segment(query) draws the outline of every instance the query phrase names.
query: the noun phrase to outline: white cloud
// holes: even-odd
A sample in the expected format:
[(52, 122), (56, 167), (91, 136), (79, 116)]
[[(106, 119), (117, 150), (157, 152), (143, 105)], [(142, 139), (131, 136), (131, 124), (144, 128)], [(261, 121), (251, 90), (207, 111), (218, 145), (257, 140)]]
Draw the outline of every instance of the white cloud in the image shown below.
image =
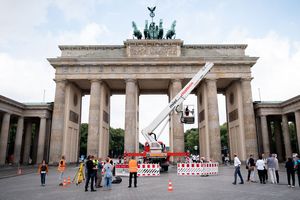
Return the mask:
[(1, 82), (0, 87), (1, 95), (11, 98), (17, 101), (24, 102), (42, 102), (44, 90), (46, 90), (45, 101), (53, 101), (54, 97), (55, 87), (54, 81), (52, 80), (54, 77), (54, 72), (53, 68), (48, 65), (46, 60), (43, 62), (34, 61), (30, 60), (16, 60), (9, 55), (4, 53), (0, 53), (0, 78)]
[(101, 42), (105, 41), (105, 35), (106, 37), (109, 33), (109, 32), (108, 28), (104, 25), (100, 25), (94, 22), (88, 24), (79, 31), (65, 31), (60, 33), (57, 39), (58, 43), (61, 44), (74, 44), (78, 45), (82, 44), (83, 45), (94, 44), (98, 44)]

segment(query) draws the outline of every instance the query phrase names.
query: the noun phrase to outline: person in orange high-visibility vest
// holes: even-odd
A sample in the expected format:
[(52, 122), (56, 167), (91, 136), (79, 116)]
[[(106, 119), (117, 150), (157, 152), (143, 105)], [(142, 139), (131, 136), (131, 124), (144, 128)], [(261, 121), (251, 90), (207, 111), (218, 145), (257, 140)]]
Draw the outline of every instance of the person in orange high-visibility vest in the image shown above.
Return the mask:
[(129, 162), (129, 170), (130, 174), (129, 179), (129, 184), (128, 188), (131, 188), (132, 182), (132, 176), (134, 176), (134, 187), (137, 187), (137, 173), (138, 169), (137, 160), (136, 162), (134, 155)]
[(64, 172), (66, 168), (66, 163), (65, 158), (66, 157), (62, 156), (60, 162), (59, 160), (58, 170), (60, 174), (59, 179), (59, 186), (63, 186), (63, 178)]

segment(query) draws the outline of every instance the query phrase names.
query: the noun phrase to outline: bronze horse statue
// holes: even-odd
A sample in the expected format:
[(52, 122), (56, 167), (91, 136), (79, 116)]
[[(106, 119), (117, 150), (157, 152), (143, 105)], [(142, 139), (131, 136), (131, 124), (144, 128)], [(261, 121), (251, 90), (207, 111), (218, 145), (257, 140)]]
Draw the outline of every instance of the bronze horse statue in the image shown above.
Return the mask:
[(176, 24), (176, 20), (174, 21), (173, 22), (171, 26), (171, 29), (167, 31), (166, 38), (167, 39), (172, 39), (173, 36), (176, 35), (175, 28)]
[(132, 22), (132, 26), (134, 30), (133, 29), (133, 34), (137, 39), (141, 39), (142, 38), (142, 34), (138, 29), (134, 21)]

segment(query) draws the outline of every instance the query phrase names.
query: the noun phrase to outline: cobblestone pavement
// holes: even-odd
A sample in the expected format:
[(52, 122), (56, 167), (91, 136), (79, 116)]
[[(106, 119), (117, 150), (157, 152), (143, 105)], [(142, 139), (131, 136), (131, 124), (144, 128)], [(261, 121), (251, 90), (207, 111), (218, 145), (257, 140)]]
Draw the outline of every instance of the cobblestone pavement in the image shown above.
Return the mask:
[[(177, 176), (175, 167), (171, 168), (169, 173), (164, 173), (159, 177), (138, 177), (138, 188), (127, 188), (128, 184), (128, 178), (124, 177), (121, 184), (113, 184), (112, 190), (108, 191), (102, 189), (97, 189), (97, 192), (84, 192), (84, 184), (77, 185), (73, 184), (67, 188), (58, 186), (58, 174), (55, 167), (51, 167), (49, 174), (46, 180), (46, 187), (40, 187), (40, 178), (35, 169), (30, 169), (35, 172), (23, 175), (0, 179), (0, 200), (19, 200), (23, 199), (42, 200), (64, 200), (68, 199), (81, 200), (86, 199), (90, 200), (109, 199), (109, 200), (120, 199), (124, 200), (147, 199), (155, 200), (162, 199), (178, 199), (183, 200), (198, 199), (213, 200), (218, 199), (227, 200), (236, 200), (240, 199), (247, 200), (263, 200), (268, 199), (277, 200), (300, 200), (300, 189), (296, 180), (296, 188), (288, 188), (285, 172), (280, 170), (280, 184), (275, 185), (270, 183), (263, 185), (256, 183), (250, 183), (246, 182), (242, 185), (232, 185), (233, 177), (233, 166), (220, 167), (220, 172), (218, 176), (198, 177)], [(65, 176), (74, 176), (77, 169), (74, 167), (69, 167)], [(168, 182), (169, 178), (172, 182), (173, 188), (173, 192), (168, 192)], [(243, 166), (242, 173), (245, 180), (247, 173)], [(5, 172), (1, 168), (0, 172), (2, 178)]]

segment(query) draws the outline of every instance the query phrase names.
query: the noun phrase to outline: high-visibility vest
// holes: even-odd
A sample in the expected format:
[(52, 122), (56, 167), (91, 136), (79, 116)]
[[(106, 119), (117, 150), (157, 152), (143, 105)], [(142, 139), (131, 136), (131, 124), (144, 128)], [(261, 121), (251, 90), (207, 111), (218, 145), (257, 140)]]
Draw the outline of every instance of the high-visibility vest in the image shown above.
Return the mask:
[(63, 172), (64, 172), (66, 167), (66, 163), (64, 159), (61, 159), (59, 163), (58, 170), (58, 171)]
[(135, 160), (130, 160), (128, 165), (129, 167), (129, 172), (137, 172), (138, 170), (137, 161)]

